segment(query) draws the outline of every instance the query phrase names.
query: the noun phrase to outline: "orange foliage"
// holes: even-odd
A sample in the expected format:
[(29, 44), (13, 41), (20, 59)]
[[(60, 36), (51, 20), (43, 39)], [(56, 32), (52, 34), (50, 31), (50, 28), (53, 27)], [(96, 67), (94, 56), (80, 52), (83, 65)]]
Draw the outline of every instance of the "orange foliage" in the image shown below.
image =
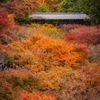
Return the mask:
[(10, 23), (14, 24), (14, 20), (15, 16), (14, 14), (8, 14), (8, 16), (7, 16)]
[(100, 87), (100, 65), (93, 63), (95, 64), (90, 63), (92, 64), (87, 64), (89, 65), (85, 66), (81, 69), (81, 73), (84, 75), (82, 75), (83, 83), (86, 85), (84, 85), (86, 89), (99, 89)]
[(15, 62), (19, 63), (21, 65), (26, 65), (26, 64), (30, 66), (31, 70), (36, 70), (40, 71), (41, 70), (45, 70), (54, 66), (61, 66), (63, 67), (68, 65), (74, 68), (76, 68), (82, 63), (85, 61), (85, 57), (83, 53), (83, 52), (80, 51), (80, 52), (75, 49), (75, 47), (71, 44), (67, 43), (62, 40), (56, 39), (57, 40), (53, 39), (52, 39), (46, 36), (37, 34), (33, 34), (30, 38), (29, 40), (24, 40), (21, 42), (16, 42), (8, 45), (8, 46), (11, 50), (11, 52), (9, 52), (10, 57), (12, 55), (15, 60)]
[(22, 95), (23, 100), (57, 100), (56, 97), (50, 95), (44, 94), (39, 92), (31, 94), (31, 93), (24, 92)]

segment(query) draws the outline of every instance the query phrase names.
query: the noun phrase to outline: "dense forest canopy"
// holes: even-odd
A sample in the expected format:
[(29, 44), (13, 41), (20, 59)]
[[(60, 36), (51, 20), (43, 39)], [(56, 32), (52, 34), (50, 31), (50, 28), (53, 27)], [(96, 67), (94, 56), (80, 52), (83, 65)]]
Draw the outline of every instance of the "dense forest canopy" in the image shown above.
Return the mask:
[(66, 13), (73, 12), (82, 12), (88, 14), (91, 19), (92, 22), (96, 24), (99, 24), (100, 22), (100, 0), (95, 0), (97, 1), (93, 0), (0, 0), (1, 4), (0, 2), (0, 6), (5, 8), (6, 9), (8, 13), (14, 13), (16, 15), (16, 19), (23, 19), (21, 18), (27, 19), (29, 14), (32, 12), (68, 12)]
[[(100, 100), (100, 5), (100, 0), (42, 0), (0, 0), (0, 100)], [(56, 25), (44, 23), (46, 24), (33, 23), (29, 16), (30, 14), (35, 12), (52, 12), (77, 13), (86, 13), (86, 14), (81, 14), (82, 16), (87, 14), (91, 19), (89, 20), (94, 24), (92, 25), (75, 24), (75, 21), (73, 24), (63, 23), (59, 24), (52, 20)], [(23, 21), (29, 21), (32, 23), (26, 23)], [(60, 23), (60, 20), (55, 19)], [(61, 19), (64, 16), (60, 16)], [(49, 20), (45, 20), (46, 23)], [(71, 15), (70, 13), (66, 15)], [(71, 19), (70, 22), (73, 22)], [(79, 14), (78, 14), (79, 18), (80, 18)], [(51, 14), (50, 15), (52, 18)]]

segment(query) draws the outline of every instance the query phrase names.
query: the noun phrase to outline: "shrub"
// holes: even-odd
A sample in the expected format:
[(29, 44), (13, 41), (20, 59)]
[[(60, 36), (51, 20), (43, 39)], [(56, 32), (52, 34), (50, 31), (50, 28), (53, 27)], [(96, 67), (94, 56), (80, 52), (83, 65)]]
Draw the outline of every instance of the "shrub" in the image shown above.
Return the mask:
[(43, 93), (37, 92), (32, 94), (25, 92), (23, 92), (22, 96), (23, 100), (57, 100), (55, 96), (50, 95)]
[(66, 35), (65, 38), (67, 41), (73, 41), (78, 43), (89, 44), (87, 45), (91, 44), (95, 45), (100, 44), (100, 26), (96, 27), (83, 27), (69, 31)]
[(34, 33), (37, 33), (38, 35), (38, 33), (46, 35), (53, 38), (59, 38), (61, 35), (61, 29), (58, 28), (50, 24), (42, 24), (44, 25), (38, 24), (30, 24), (32, 25), (27, 25), (32, 28), (33, 28)]
[(100, 70), (100, 66), (98, 64), (94, 63), (90, 63), (88, 64), (81, 69), (80, 72), (82, 75), (83, 73), (82, 77), (84, 85), (86, 90), (91, 90), (98, 91), (100, 88), (100, 74), (99, 76)]
[(10, 100), (8, 98), (10, 97), (8, 96), (12, 94), (10, 90), (8, 89), (6, 89), (5, 92), (1, 92), (0, 90), (0, 99), (3, 100)]
[(75, 29), (77, 29), (84, 26), (85, 25), (77, 24), (66, 24), (68, 25), (65, 24), (63, 25), (58, 26), (64, 30), (69, 31)]
[(100, 44), (96, 45), (97, 46), (94, 45), (90, 46), (92, 45), (88, 46), (89, 59), (90, 62), (95, 62), (93, 63), (97, 62), (95, 63), (100, 63)]
[(41, 81), (40, 83), (34, 73), (31, 72), (31, 71), (24, 68), (23, 69), (19, 68), (15, 69), (11, 69), (2, 71), (0, 75), (0, 100), (17, 100), (21, 99), (21, 96), (22, 90), (25, 90), (29, 92), (36, 91), (37, 91), (41, 88), (40, 85)]
[(21, 87), (19, 88), (29, 91), (27, 92), (32, 92), (33, 90), (41, 88), (39, 87), (39, 83), (37, 79), (31, 76), (25, 78), (21, 78), (17, 76), (11, 76), (11, 77), (7, 79), (7, 83), (8, 81), (11, 85), (12, 83), (12, 88), (14, 88)]
[(16, 25), (13, 25), (11, 28), (7, 29), (5, 33), (13, 40), (10, 42), (16, 41), (20, 41), (23, 37), (25, 39), (29, 37), (27, 35), (29, 34), (26, 34), (26, 30), (28, 30), (24, 28), (24, 27)]
[[(37, 74), (37, 78), (41, 81), (43, 82), (41, 84), (40, 82), (42, 89), (41, 87), (41, 91), (44, 90), (48, 90), (59, 91), (64, 89), (65, 87), (66, 78), (69, 77), (72, 72), (72, 69), (71, 68), (67, 68), (56, 66), (51, 68), (47, 71), (43, 71), (38, 74), (40, 75), (38, 76)], [(39, 77), (40, 76), (41, 76), (41, 78)]]
[(84, 62), (86, 57), (82, 51), (79, 52), (73, 45), (74, 44), (70, 44), (58, 39), (57, 40), (49, 38), (49, 37), (43, 35), (33, 34), (30, 38), (29, 40), (25, 40), (20, 43), (21, 42), (16, 42), (8, 45), (8, 46), (10, 49), (11, 50), (8, 55), (12, 56), (15, 60), (15, 62), (20, 64), (23, 65), (23, 64), (26, 65), (30, 65), (28, 66), (32, 69), (30, 70), (44, 70), (54, 66), (66, 66), (66, 62), (67, 63), (72, 67), (75, 68), (73, 67), (77, 68), (80, 64)]

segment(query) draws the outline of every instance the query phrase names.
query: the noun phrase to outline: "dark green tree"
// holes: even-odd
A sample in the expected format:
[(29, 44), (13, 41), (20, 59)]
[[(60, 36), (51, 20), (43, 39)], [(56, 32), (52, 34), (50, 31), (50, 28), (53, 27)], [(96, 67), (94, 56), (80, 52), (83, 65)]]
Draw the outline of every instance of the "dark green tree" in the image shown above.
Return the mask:
[(4, 3), (8, 1), (9, 0), (0, 0), (1, 3)]
[(65, 0), (61, 1), (61, 2), (58, 7), (58, 11), (61, 12), (79, 12), (79, 8), (78, 5), (77, 0)]
[(81, 11), (89, 15), (89, 16), (91, 20), (91, 22), (95, 23), (96, 24), (100, 24), (100, 0), (78, 0), (79, 7)]

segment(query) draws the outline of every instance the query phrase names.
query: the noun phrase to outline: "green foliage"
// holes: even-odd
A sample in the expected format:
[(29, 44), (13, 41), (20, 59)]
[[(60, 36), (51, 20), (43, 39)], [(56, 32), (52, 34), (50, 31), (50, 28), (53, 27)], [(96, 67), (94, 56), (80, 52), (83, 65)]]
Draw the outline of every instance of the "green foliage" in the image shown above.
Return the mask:
[(10, 78), (6, 80), (10, 83), (12, 83), (12, 87), (14, 88), (18, 86), (22, 87), (22, 85), (20, 81), (20, 78), (15, 76), (13, 76)]
[(5, 3), (9, 0), (0, 0), (0, 2)]
[[(34, 89), (40, 89), (41, 87), (39, 85), (39, 81), (37, 79), (30, 76), (31, 77), (25, 78), (23, 80), (23, 85), (24, 89), (29, 90), (27, 91), (32, 91)], [(29, 89), (29, 87), (30, 87), (30, 88)]]
[(26, 90), (30, 92), (32, 92), (33, 89), (38, 89), (42, 87), (39, 87), (39, 83), (37, 79), (31, 76), (30, 76), (26, 78), (22, 78), (15, 76), (12, 76), (6, 80), (11, 84), (12, 84), (12, 87), (13, 89), (19, 87), (22, 89)]
[(32, 19), (27, 16), (24, 16), (26, 17), (16, 19), (16, 22), (20, 25), (22, 25), (30, 23), (30, 22)]
[(79, 12), (78, 3), (77, 5), (77, 0), (63, 0), (60, 4), (59, 2), (58, 11), (61, 12)]
[(11, 57), (7, 56), (5, 56), (5, 64), (8, 64), (8, 62), (13, 62), (13, 59)]
[(10, 90), (8, 89), (4, 92), (0, 92), (0, 98), (4, 99), (9, 100), (8, 97), (11, 93), (12, 94)]
[(50, 10), (49, 5), (46, 3), (40, 3), (37, 8), (37, 11), (40, 12), (49, 12)]
[(91, 19), (92, 22), (96, 24), (100, 24), (100, 0), (95, 0), (97, 1), (93, 0), (78, 0), (79, 4), (79, 7), (81, 11), (87, 14), (88, 14)]

